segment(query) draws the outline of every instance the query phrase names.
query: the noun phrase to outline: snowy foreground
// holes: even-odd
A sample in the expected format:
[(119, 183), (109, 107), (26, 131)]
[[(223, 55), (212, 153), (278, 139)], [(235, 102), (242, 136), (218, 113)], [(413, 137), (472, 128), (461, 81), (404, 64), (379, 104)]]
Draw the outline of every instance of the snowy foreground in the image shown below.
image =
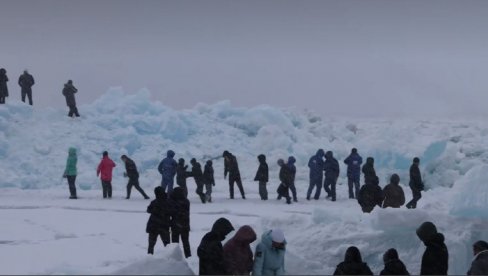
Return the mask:
[[(151, 100), (148, 91), (131, 96), (114, 89), (92, 104), (80, 107), (81, 119), (67, 118), (65, 109), (43, 109), (12, 101), (0, 108), (0, 229), (0, 274), (191, 274), (199, 272), (196, 249), (202, 237), (219, 217), (227, 217), (236, 229), (245, 224), (252, 225), (259, 238), (264, 230), (275, 227), (283, 228), (288, 242), (286, 269), (289, 274), (331, 274), (342, 259), (347, 246), (356, 245), (374, 272), (379, 273), (382, 267), (382, 254), (390, 247), (397, 248), (410, 273), (419, 274), (421, 257), (424, 247), (414, 233), (422, 221), (431, 220), (445, 236), (450, 255), (449, 274), (465, 274), (472, 259), (471, 244), (478, 239), (488, 240), (488, 126), (486, 122), (322, 120), (312, 114), (263, 106), (248, 109), (236, 108), (225, 102), (212, 105), (199, 105), (193, 109), (177, 111)], [(164, 248), (158, 243), (154, 256), (147, 256), (146, 208), (149, 203), (133, 190), (131, 200), (124, 200), (126, 179), (122, 178), (123, 166), (118, 157), (125, 153), (135, 161), (141, 174), (141, 185), (153, 198), (153, 188), (161, 182), (156, 167), (168, 149), (174, 149), (177, 158), (195, 158), (203, 164), (207, 159), (213, 159), (217, 183), (212, 204), (201, 204), (194, 193), (195, 183), (188, 180), (191, 204), (191, 241), (193, 257), (184, 260), (180, 248), (174, 244)], [(323, 199), (309, 202), (304, 199), (308, 183), (307, 160), (319, 148), (332, 150), (341, 164), (352, 147), (357, 147), (362, 157), (373, 156), (382, 188), (386, 185), (391, 173), (399, 173), (407, 199), (411, 198), (408, 182), (408, 168), (413, 156), (421, 157), (421, 168), (427, 189), (415, 210), (399, 209), (376, 209), (370, 214), (363, 214), (356, 201), (347, 199), (346, 169), (342, 164), (338, 188), (338, 201), (334, 203)], [(275, 199), (278, 167), (275, 160), (293, 155), (297, 158), (299, 203), (288, 205)], [(228, 186), (223, 179), (222, 150), (229, 150), (237, 156), (248, 200), (228, 200)], [(108, 150), (117, 165), (114, 171), (114, 199), (101, 200), (101, 187), (95, 171), (103, 150)], [(61, 177), (70, 145), (78, 149), (78, 200), (69, 200), (67, 183)], [(270, 167), (269, 200), (265, 202), (259, 200), (257, 183), (251, 181), (258, 166), (256, 155), (266, 153)]]

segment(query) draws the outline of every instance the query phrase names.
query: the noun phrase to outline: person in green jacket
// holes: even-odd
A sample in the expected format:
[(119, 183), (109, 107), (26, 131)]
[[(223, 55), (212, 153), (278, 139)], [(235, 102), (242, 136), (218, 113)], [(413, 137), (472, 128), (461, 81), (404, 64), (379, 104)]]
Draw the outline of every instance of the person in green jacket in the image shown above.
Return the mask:
[(76, 167), (77, 163), (77, 156), (76, 149), (70, 146), (66, 166), (63, 177), (67, 178), (67, 179), (69, 186), (70, 195), (69, 199), (77, 199), (75, 181), (76, 181), (77, 169)]

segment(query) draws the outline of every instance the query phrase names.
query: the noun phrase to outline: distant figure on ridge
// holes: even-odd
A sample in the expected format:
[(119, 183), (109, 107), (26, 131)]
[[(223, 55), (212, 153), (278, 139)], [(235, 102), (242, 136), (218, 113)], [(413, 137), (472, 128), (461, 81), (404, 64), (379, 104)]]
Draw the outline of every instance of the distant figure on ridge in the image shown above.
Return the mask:
[(126, 172), (124, 173), (124, 177), (128, 177), (129, 179), (127, 186), (127, 194), (126, 199), (130, 199), (131, 191), (132, 187), (133, 187), (138, 191), (139, 191), (144, 198), (145, 199), (149, 199), (149, 198), (142, 188), (140, 187), (139, 182), (139, 174), (136, 165), (133, 160), (126, 156), (127, 155), (123, 155), (122, 154), (121, 159), (125, 164)]
[(5, 104), (5, 98), (9, 96), (7, 83), (9, 80), (6, 74), (6, 69), (2, 68), (0, 70), (0, 104)]
[(105, 151), (104, 150), (102, 159), (97, 168), (97, 177), (101, 175), (101, 179), (103, 198), (111, 198), (112, 196), (112, 183), (111, 185), (112, 177), (112, 172), (116, 164), (109, 158), (108, 153), (109, 152)]
[(24, 70), (23, 74), (19, 77), (18, 83), (21, 88), (21, 98), (24, 103), (25, 103), (25, 99), (27, 95), (29, 102), (30, 105), (33, 105), (32, 94), (32, 87), (35, 83), (33, 76), (29, 74), (27, 70)]
[(168, 194), (172, 193), (174, 182), (174, 178), (176, 174), (177, 166), (177, 162), (174, 160), (175, 152), (171, 150), (167, 150), (167, 157), (163, 159), (160, 163), (158, 167), (158, 170), (162, 177), (161, 185), (164, 191)]
[(69, 111), (68, 116), (71, 117), (74, 115), (77, 117), (80, 117), (76, 104), (75, 95), (78, 91), (73, 85), (73, 84), (72, 80), (68, 80), (68, 81), (64, 86), (62, 93), (65, 97), (66, 99), (66, 103), (69, 108)]
[(245, 199), (245, 195), (242, 183), (239, 169), (236, 157), (228, 151), (224, 151), (223, 153), (224, 161), (224, 180), (227, 176), (228, 173), (229, 175), (229, 187), (230, 199), (234, 199), (234, 183), (236, 183), (240, 191), (242, 198)]
[(421, 192), (424, 188), (424, 183), (423, 185), (422, 177), (420, 172), (419, 165), (420, 161), (418, 157), (415, 157), (412, 164), (410, 168), (410, 178), (409, 185), (412, 191), (413, 199), (409, 202), (407, 203), (406, 207), (410, 209), (415, 209), (417, 205), (418, 200), (420, 200), (421, 196)]
[[(357, 199), (359, 191), (360, 185), (360, 177), (362, 161), (362, 157), (357, 153), (357, 149), (353, 148), (350, 155), (343, 161), (347, 166), (347, 173), (349, 193), (349, 198), (352, 199), (356, 198)], [(353, 190), (353, 185), (354, 187), (354, 193)]]

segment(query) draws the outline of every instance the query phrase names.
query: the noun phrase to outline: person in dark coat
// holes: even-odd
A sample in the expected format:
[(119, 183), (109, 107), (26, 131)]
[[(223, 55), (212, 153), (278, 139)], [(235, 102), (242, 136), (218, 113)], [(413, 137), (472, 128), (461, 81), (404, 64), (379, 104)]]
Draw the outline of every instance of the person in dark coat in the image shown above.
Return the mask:
[(280, 166), (279, 177), (279, 178), (281, 182), (277, 190), (278, 195), (277, 199), (280, 200), (283, 196), (286, 200), (286, 204), (291, 204), (291, 198), (289, 194), (289, 190), (291, 179), (291, 173), (289, 168), (285, 163), (283, 159), (279, 159), (276, 163)]
[(257, 237), (255, 232), (249, 225), (241, 226), (234, 236), (228, 241), (227, 241), (223, 247), (224, 259), (226, 275), (249, 275), (253, 268), (253, 254), (251, 249), (250, 244), (255, 241)]
[(397, 174), (393, 174), (390, 179), (390, 184), (386, 185), (384, 189), (383, 188), (384, 199), (382, 207), (385, 208), (389, 207), (396, 208), (400, 208), (404, 203), (405, 205), (405, 198), (404, 193), (402, 188), (399, 184), (400, 180), (400, 178)]
[(333, 275), (373, 275), (373, 273), (370, 269), (367, 263), (363, 262), (359, 249), (354, 246), (350, 246), (346, 251), (344, 261), (337, 265), (336, 269)]
[(158, 170), (162, 177), (161, 185), (165, 191), (169, 194), (172, 192), (174, 183), (174, 178), (176, 174), (177, 166), (177, 164), (175, 160), (174, 161), (175, 152), (171, 150), (167, 150), (167, 157), (163, 159), (160, 163), (158, 167)]
[[(360, 185), (360, 176), (362, 161), (362, 157), (357, 153), (357, 149), (353, 148), (350, 155), (343, 161), (347, 166), (347, 173), (349, 193), (349, 198), (352, 199), (357, 198), (358, 196)], [(353, 191), (353, 185), (354, 187), (354, 194)]]
[(326, 160), (324, 164), (325, 178), (324, 184), (324, 188), (327, 193), (327, 198), (331, 198), (332, 201), (336, 201), (336, 186), (337, 180), (339, 176), (340, 170), (338, 161), (334, 158), (333, 153), (332, 151), (327, 151), (326, 155), (325, 156)]
[(259, 193), (262, 201), (263, 200), (267, 200), (268, 198), (268, 194), (266, 185), (269, 180), (269, 171), (268, 166), (266, 162), (266, 156), (263, 154), (261, 154), (257, 157), (259, 162), (259, 166), (255, 176), (254, 181), (258, 181), (259, 185)]
[(488, 275), (488, 243), (485, 241), (481, 240), (476, 242), (473, 245), (473, 251), (474, 257), (470, 268), (468, 272), (467, 271), (467, 275)]
[(234, 200), (234, 183), (236, 183), (240, 191), (242, 198), (245, 199), (245, 194), (242, 183), (236, 157), (229, 152), (224, 150), (223, 154), (224, 160), (224, 178), (226, 178), (228, 173), (229, 175), (229, 186), (230, 198)]
[(428, 221), (421, 224), (419, 228), (416, 231), (416, 233), (419, 238), (425, 245), (426, 249), (422, 257), (422, 259), (420, 275), (447, 275), (448, 269), (448, 250), (444, 242), (445, 239), (443, 234), (437, 232), (436, 226), (431, 222)]
[(200, 163), (195, 160), (197, 159), (193, 158), (190, 161), (191, 166), (192, 164), (192, 169), (191, 174), (194, 179), (195, 182), (197, 187), (196, 191), (197, 195), (201, 198), (202, 203), (206, 203), (206, 200), (205, 195), (203, 192), (204, 182), (203, 178), (203, 174)]
[(212, 192), (212, 186), (215, 186), (214, 174), (213, 163), (211, 160), (207, 160), (207, 161), (204, 167), (203, 178), (203, 182), (205, 186), (206, 190), (205, 195), (206, 201), (211, 203), (212, 201), (212, 196), (211, 198)]
[(68, 80), (68, 81), (64, 86), (62, 93), (65, 97), (66, 99), (66, 103), (69, 108), (69, 111), (68, 116), (71, 117), (74, 115), (77, 117), (80, 117), (78, 110), (76, 106), (75, 93), (79, 92), (78, 91), (73, 85), (73, 84), (72, 80)]
[(128, 177), (129, 179), (127, 186), (127, 194), (126, 199), (130, 199), (131, 191), (132, 187), (133, 187), (138, 191), (139, 191), (144, 198), (145, 199), (149, 199), (149, 198), (142, 188), (140, 187), (139, 182), (139, 174), (136, 165), (133, 160), (132, 160), (125, 155), (122, 155), (121, 158), (125, 165), (126, 171), (124, 174), (124, 177)]
[(23, 74), (19, 77), (18, 83), (21, 88), (21, 98), (24, 103), (25, 103), (25, 99), (27, 95), (29, 102), (30, 105), (33, 105), (32, 94), (32, 87), (35, 83), (33, 76), (29, 74), (27, 70), (25, 70)]
[(149, 240), (148, 250), (148, 254), (154, 254), (154, 247), (157, 241), (159, 235), (165, 247), (170, 243), (170, 238), (169, 229), (171, 221), (171, 213), (170, 206), (167, 199), (167, 196), (162, 187), (159, 186), (154, 189), (155, 197), (156, 197), (150, 204), (147, 208), (147, 213), (151, 214), (146, 227), (146, 231), (149, 235), (148, 242)]
[(314, 199), (317, 200), (319, 199), (321, 194), (323, 177), (324, 165), (324, 156), (325, 154), (323, 149), (319, 149), (315, 155), (311, 157), (308, 163), (308, 167), (310, 168), (310, 181), (306, 199), (309, 201), (314, 187), (316, 188)]
[(225, 275), (226, 271), (223, 252), (222, 242), (229, 233), (235, 229), (228, 220), (224, 218), (220, 218), (215, 221), (212, 227), (211, 231), (204, 235), (198, 248), (197, 252), (199, 259), (199, 275)]
[(295, 185), (296, 171), (296, 165), (295, 167), (296, 159), (293, 157), (295, 156), (290, 156), (286, 165), (287, 165), (289, 172), (289, 189), (291, 192), (293, 197), (293, 201), (296, 202), (298, 202), (297, 197), (297, 193)]
[(178, 161), (176, 173), (176, 184), (183, 189), (186, 198), (188, 196), (188, 192), (186, 180), (187, 178), (191, 177), (191, 172), (187, 172), (188, 166), (189, 165), (185, 165), (185, 160), (181, 157)]
[(170, 210), (172, 211), (171, 216), (171, 239), (172, 243), (179, 243), (180, 236), (182, 241), (185, 257), (187, 258), (191, 256), (191, 250), (189, 241), (190, 223), (190, 203), (186, 196), (182, 187), (175, 187), (170, 195), (170, 199), (169, 203), (171, 207)]
[(383, 258), (384, 264), (384, 268), (380, 273), (380, 275), (410, 275), (406, 268), (404, 264), (399, 258), (397, 250), (393, 248), (390, 248), (384, 253)]
[(5, 104), (5, 99), (9, 96), (7, 83), (9, 80), (6, 74), (6, 69), (2, 68), (0, 70), (0, 104)]
[(412, 164), (410, 168), (410, 178), (409, 185), (412, 191), (412, 193), (413, 199), (409, 202), (407, 203), (406, 207), (410, 209), (415, 209), (417, 205), (418, 200), (420, 200), (421, 196), (421, 192), (424, 188), (424, 186), (421, 175), (420, 171), (419, 166), (420, 161), (418, 157), (415, 157)]
[(375, 176), (372, 180), (368, 178), (368, 182), (362, 186), (359, 192), (358, 201), (361, 207), (363, 212), (369, 213), (373, 210), (376, 205), (381, 207), (383, 200), (383, 193), (381, 187), (379, 186), (379, 182), (378, 177)]
[(374, 167), (374, 158), (370, 157), (369, 156), (366, 160), (366, 163), (363, 165), (362, 170), (362, 171), (364, 175), (365, 183), (371, 182), (375, 177), (377, 177)]

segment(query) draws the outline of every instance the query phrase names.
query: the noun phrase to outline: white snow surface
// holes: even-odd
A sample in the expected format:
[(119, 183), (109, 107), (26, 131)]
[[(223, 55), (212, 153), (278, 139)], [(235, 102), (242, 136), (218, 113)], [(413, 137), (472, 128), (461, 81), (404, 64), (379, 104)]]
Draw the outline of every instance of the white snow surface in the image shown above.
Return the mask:
[[(445, 236), (450, 255), (449, 274), (465, 274), (472, 258), (471, 244), (478, 239), (488, 240), (488, 186), (486, 182), (488, 175), (488, 122), (384, 120), (322, 119), (309, 112), (279, 109), (264, 105), (252, 108), (235, 108), (228, 101), (211, 105), (201, 104), (190, 110), (174, 110), (158, 102), (152, 102), (148, 90), (127, 96), (121, 89), (112, 89), (92, 104), (79, 107), (82, 118), (67, 118), (65, 109), (37, 109), (12, 100), (0, 107), (0, 233), (0, 274), (198, 274), (197, 245), (218, 217), (227, 217), (236, 229), (244, 224), (252, 225), (259, 238), (266, 229), (278, 227), (284, 230), (288, 244), (285, 268), (289, 274), (331, 274), (342, 259), (347, 246), (357, 245), (374, 273), (382, 270), (382, 253), (395, 246), (411, 274), (418, 274), (424, 246), (415, 235), (415, 228), (425, 220), (433, 221)], [(156, 167), (168, 149), (174, 149), (177, 158), (195, 158), (202, 163), (212, 157), (217, 181), (212, 204), (201, 204), (194, 193), (195, 185), (192, 180), (188, 181), (191, 204), (191, 241), (193, 257), (185, 259), (178, 244), (172, 244), (165, 248), (158, 242), (154, 256), (147, 255), (146, 208), (149, 203), (134, 190), (131, 200), (124, 200), (126, 180), (122, 176), (123, 166), (118, 157), (126, 153), (135, 161), (141, 174), (141, 185), (151, 197), (153, 188), (161, 182)], [(362, 157), (373, 156), (382, 187), (392, 173), (398, 173), (408, 201), (412, 196), (408, 187), (408, 168), (414, 155), (421, 157), (421, 168), (427, 188), (416, 210), (400, 209), (376, 209), (370, 214), (363, 214), (356, 201), (347, 199), (346, 168), (342, 162), (352, 147), (357, 147)], [(308, 183), (308, 160), (319, 148), (333, 151), (341, 166), (337, 203), (323, 199), (309, 202), (304, 199)], [(300, 202), (289, 205), (275, 199), (278, 182), (276, 160), (291, 155), (297, 158), (297, 188)], [(228, 186), (223, 177), (222, 150), (229, 150), (237, 156), (248, 200), (228, 200)], [(114, 171), (114, 199), (101, 200), (101, 186), (95, 170), (103, 150), (108, 150), (117, 165)], [(69, 200), (66, 181), (61, 178), (70, 145), (78, 149), (78, 200)], [(265, 153), (270, 167), (269, 200), (264, 202), (259, 199), (257, 183), (252, 181), (258, 165), (256, 155)]]

